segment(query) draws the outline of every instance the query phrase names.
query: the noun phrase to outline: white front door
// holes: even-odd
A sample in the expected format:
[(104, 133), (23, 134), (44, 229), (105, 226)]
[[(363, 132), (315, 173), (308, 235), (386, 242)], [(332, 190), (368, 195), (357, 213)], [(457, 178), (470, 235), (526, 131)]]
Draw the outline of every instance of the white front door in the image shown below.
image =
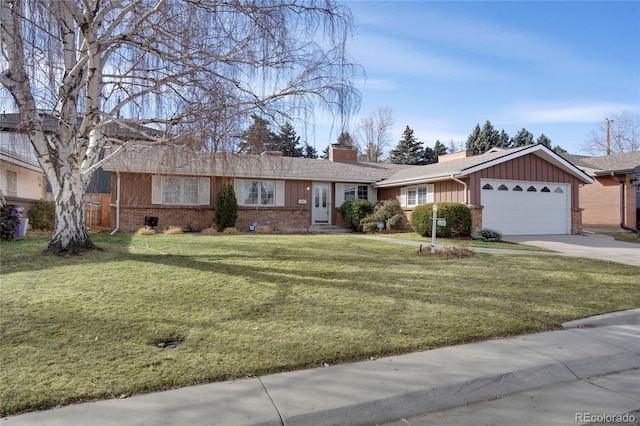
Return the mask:
[(314, 224), (330, 224), (330, 207), (331, 203), (330, 190), (330, 185), (326, 183), (313, 183), (312, 204), (312, 220)]

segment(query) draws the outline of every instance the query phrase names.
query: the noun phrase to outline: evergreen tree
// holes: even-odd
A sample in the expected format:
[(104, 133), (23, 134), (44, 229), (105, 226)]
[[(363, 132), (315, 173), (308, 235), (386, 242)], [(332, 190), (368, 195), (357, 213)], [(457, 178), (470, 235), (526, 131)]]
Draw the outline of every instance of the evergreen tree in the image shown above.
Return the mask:
[(447, 153), (448, 148), (438, 140), (437, 139), (434, 148), (434, 152), (436, 161), (436, 163), (440, 155), (446, 155)]
[(467, 149), (474, 151), (474, 155), (485, 153), (494, 147), (500, 147), (504, 142), (501, 138), (505, 138), (504, 130), (500, 133), (494, 128), (491, 122), (487, 120), (481, 129), (478, 123), (467, 141)]
[(321, 159), (327, 159), (329, 158), (329, 154), (330, 146), (327, 146), (322, 152), (322, 154), (320, 156)]
[(537, 144), (542, 144), (551, 149), (551, 141), (546, 135), (542, 134), (541, 134), (536, 141)]
[(239, 145), (239, 153), (259, 154), (265, 151), (273, 150), (277, 140), (277, 136), (269, 129), (269, 122), (266, 120), (256, 115), (252, 115), (253, 123), (242, 135), (243, 140)]
[(305, 146), (304, 151), (302, 156), (305, 158), (309, 158), (316, 159), (318, 158), (318, 155), (316, 149), (308, 144), (305, 144)]
[(294, 157), (303, 157), (303, 148), (299, 146), (300, 138), (296, 133), (291, 123), (288, 122), (281, 126), (279, 132), (276, 138), (274, 149), (283, 153), (283, 156)]
[(481, 148), (481, 127), (477, 123), (472, 133), (468, 138), (466, 142), (466, 150), (473, 150), (475, 156), (482, 153)]
[(500, 148), (508, 148), (511, 146), (510, 143), (510, 138), (508, 134), (503, 130), (505, 129), (501, 129), (500, 133), (499, 133), (496, 146)]
[(398, 164), (421, 165), (426, 164), (427, 159), (425, 156), (426, 153), (422, 143), (415, 138), (413, 130), (408, 125), (403, 133), (403, 137), (389, 155), (389, 160), (391, 163)]
[(553, 151), (558, 154), (568, 154), (568, 152), (560, 146), (558, 145), (557, 145), (553, 147)]
[(497, 130), (496, 131), (491, 122), (488, 119), (483, 126), (481, 133), (481, 140), (483, 151), (481, 152), (487, 152), (492, 148), (497, 146), (499, 141), (499, 134)]
[(337, 145), (340, 147), (353, 147), (354, 145), (354, 141), (353, 139), (348, 132), (343, 131), (338, 137), (337, 140)]
[(534, 142), (534, 138), (533, 134), (524, 128), (523, 128), (512, 138), (511, 143), (513, 147), (520, 147), (533, 144)]
[(216, 201), (214, 218), (214, 222), (216, 223), (218, 231), (222, 231), (228, 227), (235, 227), (238, 214), (238, 205), (233, 185), (230, 183), (223, 185), (216, 197)]

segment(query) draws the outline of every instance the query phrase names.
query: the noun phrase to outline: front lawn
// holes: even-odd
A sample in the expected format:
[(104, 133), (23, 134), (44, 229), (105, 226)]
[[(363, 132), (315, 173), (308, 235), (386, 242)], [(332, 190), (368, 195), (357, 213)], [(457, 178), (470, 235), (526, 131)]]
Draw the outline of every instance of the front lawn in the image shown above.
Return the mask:
[[(506, 242), (485, 242), (467, 237), (469, 238), (436, 238), (436, 244), (439, 245), (464, 247), (479, 248), (502, 249), (511, 250), (532, 251), (553, 252), (553, 250), (533, 246), (529, 245)], [(372, 233), (371, 235), (395, 239), (420, 242), (426, 245), (430, 245), (432, 241), (431, 237), (425, 237), (413, 232), (399, 232), (397, 233)]]
[(139, 236), (98, 234), (93, 241), (105, 249), (70, 258), (41, 255), (49, 236), (30, 236), (15, 242), (1, 244), (0, 333), (2, 415), (95, 399), (120, 397), (201, 383), (358, 360), (492, 338), (558, 328), (563, 321), (640, 306), (640, 292), (636, 284), (639, 268), (614, 263), (549, 256), (517, 256), (478, 254), (470, 258), (446, 259), (416, 255), (416, 248), (361, 239), (346, 235), (171, 235)]

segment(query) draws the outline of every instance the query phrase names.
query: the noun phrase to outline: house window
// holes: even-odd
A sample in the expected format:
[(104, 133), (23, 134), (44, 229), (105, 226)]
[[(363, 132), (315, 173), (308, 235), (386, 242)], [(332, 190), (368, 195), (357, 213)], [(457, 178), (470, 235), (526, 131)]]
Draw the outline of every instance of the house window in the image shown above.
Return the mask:
[(7, 189), (7, 195), (12, 196), (16, 196), (17, 194), (17, 171), (8, 170), (6, 171)]
[(407, 206), (414, 206), (431, 202), (433, 202), (433, 185), (425, 185), (427, 186), (411, 187), (407, 188)]
[(199, 184), (199, 178), (171, 177), (165, 177), (163, 184), (163, 204), (175, 204), (196, 205), (198, 204)]
[(244, 191), (244, 205), (248, 205), (271, 206), (275, 205), (275, 181), (245, 180), (243, 189)]
[(345, 201), (357, 199), (361, 199), (368, 200), (368, 185), (344, 185), (344, 199)]

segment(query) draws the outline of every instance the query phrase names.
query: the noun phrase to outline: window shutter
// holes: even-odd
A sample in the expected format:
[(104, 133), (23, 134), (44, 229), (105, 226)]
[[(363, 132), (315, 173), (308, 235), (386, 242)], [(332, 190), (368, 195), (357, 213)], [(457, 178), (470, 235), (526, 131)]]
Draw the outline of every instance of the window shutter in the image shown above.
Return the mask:
[(245, 205), (244, 204), (243, 189), (244, 181), (241, 179), (235, 179), (234, 182), (234, 190), (236, 197), (237, 202), (239, 206)]
[(151, 201), (152, 204), (162, 204), (163, 198), (163, 176), (153, 175), (152, 178)]
[(371, 204), (375, 204), (377, 201), (377, 188), (376, 188), (371, 185), (369, 185), (368, 188), (368, 200)]
[(402, 207), (406, 207), (407, 205), (407, 189), (408, 188), (404, 187), (402, 188), (401, 189), (400, 198), (399, 200)]
[(335, 207), (338, 208), (344, 203), (344, 184), (336, 183), (335, 186), (335, 192), (336, 190), (335, 197)]
[(285, 206), (285, 181), (276, 181), (275, 184), (275, 205), (278, 206)]
[(427, 187), (427, 203), (433, 203), (434, 201), (434, 185), (432, 184), (428, 184)]
[(198, 187), (198, 205), (210, 205), (210, 178), (206, 177), (204, 178), (199, 178)]

